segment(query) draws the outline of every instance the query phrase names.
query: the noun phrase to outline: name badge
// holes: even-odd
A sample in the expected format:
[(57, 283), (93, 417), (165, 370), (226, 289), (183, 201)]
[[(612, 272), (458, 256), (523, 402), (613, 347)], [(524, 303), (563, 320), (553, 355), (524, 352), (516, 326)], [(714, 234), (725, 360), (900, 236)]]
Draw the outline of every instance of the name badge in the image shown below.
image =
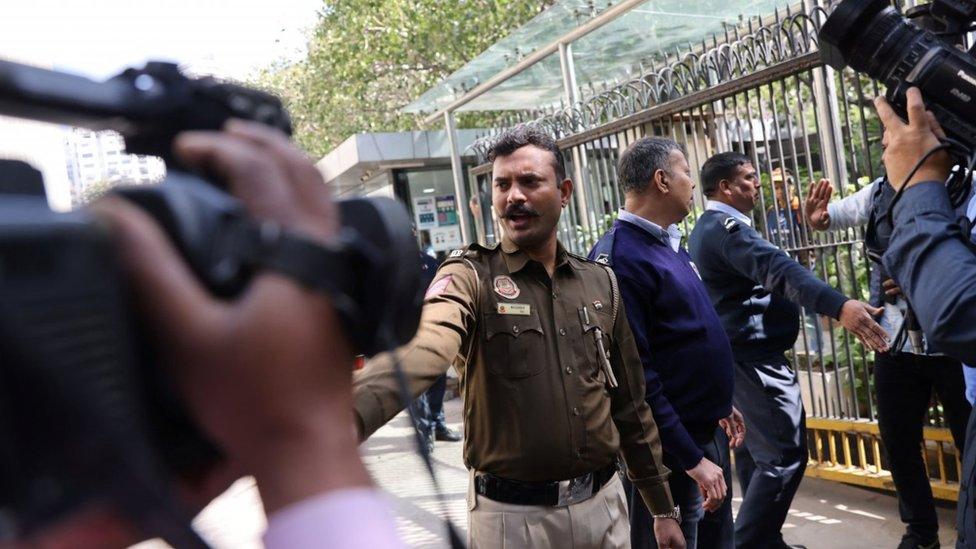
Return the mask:
[(529, 316), (531, 313), (531, 309), (529, 304), (508, 303), (498, 303), (497, 308), (497, 314)]

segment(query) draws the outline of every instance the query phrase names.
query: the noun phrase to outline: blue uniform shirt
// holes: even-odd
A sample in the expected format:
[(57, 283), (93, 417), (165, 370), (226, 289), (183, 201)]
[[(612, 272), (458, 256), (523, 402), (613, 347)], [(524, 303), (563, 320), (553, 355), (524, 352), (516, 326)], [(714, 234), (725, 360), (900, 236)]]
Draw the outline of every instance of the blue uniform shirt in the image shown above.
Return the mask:
[(796, 304), (837, 319), (847, 298), (813, 274), (754, 230), (747, 216), (724, 204), (710, 201), (708, 210), (702, 214), (689, 238), (689, 249), (732, 345), (736, 360), (759, 360), (782, 354), (794, 345), (799, 331), (799, 311)]
[(621, 295), (645, 373), (646, 398), (653, 412), (660, 434), (664, 451), (675, 458), (685, 470), (694, 468), (704, 455), (698, 445), (714, 436), (718, 420), (731, 414), (733, 382), (733, 361), (730, 346), (719, 319), (686, 251), (673, 241), (674, 234), (624, 211), (607, 234), (602, 237), (590, 254), (590, 258), (611, 265), (618, 279)]

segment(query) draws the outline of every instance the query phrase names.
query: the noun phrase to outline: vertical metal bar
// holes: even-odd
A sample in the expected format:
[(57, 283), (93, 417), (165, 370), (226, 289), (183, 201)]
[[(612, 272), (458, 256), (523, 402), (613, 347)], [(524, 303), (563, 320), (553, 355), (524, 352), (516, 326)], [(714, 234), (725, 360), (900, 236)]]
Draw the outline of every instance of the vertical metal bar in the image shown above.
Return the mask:
[(469, 211), (464, 182), (464, 173), (457, 141), (456, 128), (452, 111), (444, 111), (445, 130), (447, 135), (455, 194), (455, 205), (460, 223), (462, 242), (466, 244), (472, 242), (471, 215)]
[[(581, 227), (585, 234), (589, 233), (591, 229), (589, 201), (591, 195), (587, 190), (586, 165), (587, 161), (585, 147), (579, 146), (572, 148), (573, 177), (576, 190), (575, 195), (577, 210)], [(578, 103), (578, 87), (576, 78), (571, 43), (559, 43), (559, 49), (560, 67), (562, 76), (564, 101), (571, 107)]]

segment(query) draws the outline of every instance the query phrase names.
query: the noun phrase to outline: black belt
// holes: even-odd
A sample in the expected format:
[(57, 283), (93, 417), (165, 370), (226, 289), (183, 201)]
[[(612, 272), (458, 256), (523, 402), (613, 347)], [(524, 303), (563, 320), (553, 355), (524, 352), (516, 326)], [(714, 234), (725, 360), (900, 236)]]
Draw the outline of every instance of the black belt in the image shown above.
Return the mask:
[(572, 479), (556, 481), (528, 482), (508, 479), (488, 473), (477, 473), (475, 477), (475, 490), (477, 494), (497, 502), (520, 505), (549, 506), (553, 507), (573, 504), (590, 498), (609, 482), (617, 472), (616, 464), (612, 463), (602, 469)]

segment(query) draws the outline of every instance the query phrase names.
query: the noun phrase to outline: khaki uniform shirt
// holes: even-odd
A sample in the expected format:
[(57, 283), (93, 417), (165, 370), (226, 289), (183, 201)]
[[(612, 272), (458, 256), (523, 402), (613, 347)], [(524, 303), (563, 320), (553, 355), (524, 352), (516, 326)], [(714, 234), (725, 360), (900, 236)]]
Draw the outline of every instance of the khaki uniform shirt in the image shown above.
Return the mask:
[[(458, 371), (464, 404), (465, 439), (463, 456), (467, 467), (511, 479), (526, 481), (555, 481), (577, 477), (609, 465), (620, 451), (631, 476), (652, 513), (665, 513), (674, 508), (666, 482), (668, 471), (662, 464), (659, 435), (644, 394), (643, 370), (611, 270), (603, 266), (570, 254), (559, 245), (552, 279), (541, 264), (531, 260), (510, 241), (488, 248), (476, 244), (456, 252), (440, 267), (425, 299), (420, 329), (412, 341), (396, 351), (414, 397), (420, 394), (454, 363)], [(391, 357), (388, 353), (372, 360), (354, 378), (355, 407), (364, 435), (368, 436), (402, 410)], [(608, 390), (593, 330), (584, 332), (579, 310), (585, 306), (590, 324), (599, 326), (619, 387)]]

